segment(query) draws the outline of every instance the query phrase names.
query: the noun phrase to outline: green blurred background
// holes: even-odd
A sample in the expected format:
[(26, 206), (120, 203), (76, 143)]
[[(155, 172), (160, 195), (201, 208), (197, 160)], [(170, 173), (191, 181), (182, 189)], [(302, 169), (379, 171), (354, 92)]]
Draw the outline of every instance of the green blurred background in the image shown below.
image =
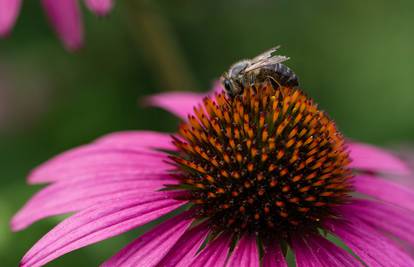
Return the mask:
[[(251, 57), (277, 44), (282, 45), (281, 53), (292, 57), (287, 63), (299, 75), (302, 87), (333, 117), (347, 137), (381, 145), (406, 144), (413, 140), (414, 87), (414, 2), (410, 0), (325, 1), (321, 0), (305, 1), (228, 0), (224, 1), (157, 0), (149, 1), (125, 0), (117, 2), (115, 9), (108, 18), (100, 19), (85, 11), (84, 16), (86, 39), (86, 46), (79, 53), (71, 54), (64, 50), (47, 23), (38, 1), (24, 1), (22, 13), (11, 37), (0, 42), (0, 266), (15, 266), (26, 250), (61, 218), (44, 220), (19, 233), (11, 233), (8, 226), (9, 219), (40, 186), (27, 186), (24, 178), (31, 169), (54, 155), (72, 147), (88, 142), (106, 133), (130, 129), (148, 129), (173, 132), (178, 120), (166, 112), (140, 106), (138, 100), (148, 94), (176, 90), (206, 91), (231, 63), (244, 57)], [(139, 234), (140, 230), (79, 250), (53, 262), (50, 266), (94, 266), (108, 258)]]

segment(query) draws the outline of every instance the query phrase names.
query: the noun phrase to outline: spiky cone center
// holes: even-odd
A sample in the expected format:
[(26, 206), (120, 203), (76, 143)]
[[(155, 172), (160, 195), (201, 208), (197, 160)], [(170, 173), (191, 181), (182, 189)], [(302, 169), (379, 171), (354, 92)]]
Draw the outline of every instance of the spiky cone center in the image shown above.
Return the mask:
[(293, 232), (302, 231), (317, 231), (324, 219), (335, 216), (333, 206), (346, 202), (351, 188), (351, 172), (348, 167), (350, 160), (344, 144), (344, 138), (338, 131), (333, 121), (323, 112), (318, 109), (317, 105), (300, 90), (292, 88), (275, 88), (269, 82), (251, 87), (245, 88), (243, 94), (231, 100), (223, 92), (204, 99), (201, 105), (194, 108), (194, 115), (189, 115), (188, 120), (180, 126), (178, 135), (173, 138), (179, 153), (172, 157), (183, 188), (189, 191), (189, 199), (198, 218), (207, 219), (213, 229), (217, 232), (225, 231), (234, 233), (253, 232), (263, 236), (278, 236), (285, 239)]

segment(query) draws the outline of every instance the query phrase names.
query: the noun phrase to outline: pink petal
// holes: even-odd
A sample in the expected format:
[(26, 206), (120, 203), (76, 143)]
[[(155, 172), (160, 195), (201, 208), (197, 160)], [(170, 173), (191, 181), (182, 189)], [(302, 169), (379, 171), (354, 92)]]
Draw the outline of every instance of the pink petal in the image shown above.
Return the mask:
[[(301, 248), (295, 248), (295, 254), (297, 254), (312, 255), (303, 262), (303, 255), (302, 256), (302, 263), (297, 258), (297, 267), (303, 267), (319, 265), (315, 262), (320, 262), (320, 266), (324, 266), (328, 267), (333, 266), (345, 266), (349, 267), (356, 266), (354, 267), (363, 266), (361, 263), (350, 254), (319, 235), (309, 235), (304, 239), (295, 241), (300, 243)], [(313, 256), (316, 261), (312, 260)]]
[(104, 146), (90, 145), (68, 151), (48, 161), (32, 171), (28, 178), (29, 183), (41, 183), (48, 182), (71, 179), (77, 179), (94, 177), (98, 178), (108, 173), (116, 174), (120, 175), (129, 173), (146, 174), (159, 174), (166, 173), (167, 170), (171, 170), (172, 166), (165, 162), (167, 159), (167, 155), (163, 153), (156, 153), (142, 152), (130, 150), (117, 150), (105, 148)]
[(359, 175), (354, 178), (354, 187), (357, 192), (365, 194), (373, 197), (380, 200), (395, 204), (395, 205), (412, 210), (414, 210), (414, 191), (408, 187), (377, 177), (368, 175)]
[(223, 233), (222, 235), (213, 241), (210, 241), (207, 245), (197, 256), (189, 266), (195, 267), (216, 266), (224, 266), (226, 262), (227, 256), (229, 251), (231, 238)]
[(248, 267), (260, 267), (259, 254), (255, 236), (250, 235), (246, 233), (238, 242), (233, 252), (230, 256), (227, 265), (229, 267), (233, 266)]
[(119, 180), (130, 179), (131, 177), (135, 177), (135, 179), (151, 179), (151, 177), (163, 175), (165, 176), (167, 172), (171, 170), (171, 166), (162, 162), (158, 165), (152, 166), (148, 163), (145, 167), (141, 164), (137, 166), (131, 165), (122, 166), (117, 165), (105, 166), (90, 166), (80, 171), (73, 169), (63, 173), (59, 171), (54, 177), (52, 172), (46, 174), (36, 170), (29, 178), (29, 183), (38, 183), (51, 182), (55, 179), (55, 182), (67, 180), (89, 180), (87, 179), (96, 180), (110, 178), (113, 180)]
[(186, 93), (172, 92), (167, 93), (163, 93), (149, 97), (146, 101), (146, 104), (153, 106), (162, 108), (166, 110), (180, 118), (186, 120), (188, 114), (193, 113), (193, 109), (197, 104), (201, 103), (202, 99), (207, 95), (200, 93), (192, 93), (188, 92)]
[(19, 14), (21, 5), (21, 0), (0, 0), (0, 37), (5, 37), (9, 34), (15, 23)]
[(113, 1), (111, 0), (85, 0), (87, 7), (98, 16), (106, 16), (111, 10), (113, 6)]
[(142, 150), (157, 149), (172, 150), (176, 150), (176, 147), (172, 143), (171, 134), (167, 134), (163, 133), (147, 131), (124, 131), (110, 134), (102, 137), (95, 141), (96, 144), (104, 145), (112, 148), (125, 149)]
[(403, 240), (407, 241), (412, 245), (414, 245), (414, 215), (411, 211), (382, 203), (365, 200), (359, 200), (354, 202), (350, 205), (346, 205), (340, 208), (340, 212), (350, 218), (355, 217), (376, 228), (387, 232)]
[(140, 226), (160, 217), (169, 212), (177, 208), (184, 203), (173, 199), (171, 193), (159, 193), (139, 198), (133, 197), (105, 203), (100, 203), (82, 211), (70, 217), (62, 222), (48, 233), (41, 239), (26, 253), (21, 262), (21, 266), (41, 266), (67, 253), (80, 248), (120, 234)]
[(123, 249), (117, 254), (104, 263), (103, 266), (155, 266), (172, 248), (194, 220), (187, 211), (170, 219), (143, 235)]
[(160, 189), (166, 184), (175, 184), (173, 179), (167, 180), (164, 176), (160, 176), (145, 180), (133, 179), (114, 180), (110, 179), (90, 180), (82, 180), (68, 181), (55, 183), (45, 188), (33, 196), (19, 212), (12, 218), (12, 230), (17, 231), (23, 229), (33, 223), (46, 217), (78, 211), (84, 209), (101, 202), (112, 200), (116, 201), (120, 198), (131, 196), (140, 197), (144, 195), (153, 194)]
[(178, 241), (174, 246), (162, 260), (157, 266), (174, 267), (185, 267), (189, 266), (196, 256), (196, 254), (205, 240), (209, 232), (209, 228), (205, 224), (201, 224), (186, 232)]
[(93, 159), (98, 158), (119, 157), (121, 161), (121, 159), (129, 156), (132, 160), (135, 157), (146, 157), (152, 161), (158, 159), (162, 158), (163, 161), (167, 158), (165, 153), (161, 152), (141, 150), (129, 148), (111, 148), (104, 144), (92, 144), (90, 145), (86, 145), (73, 149), (67, 151), (55, 157), (47, 162), (55, 164), (60, 164), (75, 161), (87, 162), (88, 165)]
[(221, 84), (217, 82), (214, 87), (212, 91), (208, 93), (176, 92), (163, 93), (151, 96), (146, 99), (145, 103), (151, 106), (159, 107), (164, 109), (184, 120), (186, 120), (188, 114), (192, 114), (194, 106), (202, 102), (202, 99), (206, 96), (215, 92), (218, 92), (224, 90)]
[(264, 252), (263, 261), (262, 263), (263, 267), (288, 267), (286, 260), (283, 254), (279, 244), (276, 242), (272, 242), (272, 243), (264, 248)]
[(359, 143), (348, 143), (348, 147), (350, 152), (350, 157), (352, 161), (350, 165), (353, 168), (377, 172), (391, 173), (396, 174), (407, 175), (412, 173), (408, 166), (401, 160), (388, 151), (370, 145)]
[(291, 245), (295, 255), (296, 266), (299, 267), (310, 267), (323, 266), (318, 255), (315, 255), (314, 253), (306, 242), (303, 238), (298, 236), (293, 238), (292, 239)]
[(81, 14), (79, 8), (77, 0), (42, 0), (43, 5), (46, 13), (49, 18), (50, 22), (67, 49), (71, 51), (79, 49), (83, 43), (83, 30)]
[(396, 266), (405, 267), (414, 266), (414, 260), (397, 246), (394, 242), (375, 230), (371, 227), (353, 217), (349, 222), (339, 221), (333, 221), (326, 223), (327, 228), (336, 235), (363, 261), (369, 266), (375, 267), (376, 266)]
[(164, 153), (155, 151), (154, 149), (175, 150), (175, 146), (171, 142), (171, 135), (147, 131), (126, 131), (107, 135), (97, 140), (91, 144), (78, 147), (65, 152), (51, 159), (34, 170), (29, 176), (28, 181), (31, 183), (38, 183), (69, 179), (75, 179), (94, 177), (99, 177), (102, 175), (112, 175), (116, 174), (119, 176), (130, 173), (153, 174), (159, 174), (171, 169), (171, 165), (164, 163), (168, 156)]

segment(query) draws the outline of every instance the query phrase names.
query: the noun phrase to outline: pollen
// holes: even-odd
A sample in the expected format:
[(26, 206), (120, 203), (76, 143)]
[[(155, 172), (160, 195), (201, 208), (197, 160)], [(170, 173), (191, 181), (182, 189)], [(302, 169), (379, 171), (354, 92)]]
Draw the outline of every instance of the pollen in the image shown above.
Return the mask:
[(300, 89), (285, 87), (274, 88), (271, 83), (264, 83), (245, 88), (242, 94), (230, 99), (223, 93), (217, 93), (212, 97), (206, 97), (201, 104), (194, 109), (194, 115), (189, 115), (188, 120), (180, 125), (179, 131), (173, 141), (179, 152), (171, 156), (183, 189), (188, 191), (188, 198), (198, 219), (208, 221), (213, 229), (219, 232), (241, 233), (246, 231), (256, 233), (263, 236), (275, 235), (285, 237), (299, 230), (317, 231), (325, 219), (335, 217), (334, 206), (347, 202), (351, 187), (352, 174), (349, 168), (350, 159), (343, 138), (333, 121), (308, 97)]

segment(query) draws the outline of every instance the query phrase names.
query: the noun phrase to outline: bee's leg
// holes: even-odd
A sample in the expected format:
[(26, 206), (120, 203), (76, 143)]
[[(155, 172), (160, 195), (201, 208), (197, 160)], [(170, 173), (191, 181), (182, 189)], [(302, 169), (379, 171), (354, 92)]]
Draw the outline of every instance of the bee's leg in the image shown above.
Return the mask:
[(243, 77), (240, 79), (240, 83), (241, 87), (245, 88), (247, 85), (246, 79), (247, 78)]
[(281, 83), (278, 82), (274, 77), (270, 76), (266, 76), (266, 80), (267, 79), (271, 82), (273, 86), (277, 88), (281, 88), (282, 87)]
[(244, 88), (248, 86), (249, 86), (248, 80), (247, 80), (246, 76), (243, 76), (239, 81), (241, 82), (239, 83), (242, 88)]
[(240, 80), (235, 81), (234, 84), (234, 90), (233, 92), (234, 98), (242, 94), (243, 92), (243, 87), (244, 89), (243, 84), (244, 84), (243, 80), (240, 79)]
[(252, 72), (250, 75), (249, 73), (250, 86), (253, 87), (255, 83), (255, 76)]
[(238, 93), (240, 94), (244, 87), (245, 89), (246, 85), (246, 81), (244, 77), (239, 80), (237, 82), (239, 88)]
[(258, 91), (259, 84), (258, 86), (257, 82), (256, 78), (257, 78), (255, 74), (251, 73), (250, 75), (249, 73), (249, 84), (252, 89), (257, 93)]
[(271, 76), (267, 76), (266, 79), (271, 82), (274, 87), (279, 91), (280, 94), (278, 94), (279, 98), (278, 100), (281, 101), (284, 97), (283, 90), (278, 90), (281, 89), (282, 87), (282, 86), (275, 78)]

